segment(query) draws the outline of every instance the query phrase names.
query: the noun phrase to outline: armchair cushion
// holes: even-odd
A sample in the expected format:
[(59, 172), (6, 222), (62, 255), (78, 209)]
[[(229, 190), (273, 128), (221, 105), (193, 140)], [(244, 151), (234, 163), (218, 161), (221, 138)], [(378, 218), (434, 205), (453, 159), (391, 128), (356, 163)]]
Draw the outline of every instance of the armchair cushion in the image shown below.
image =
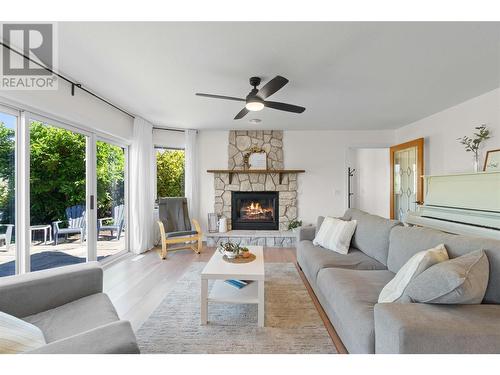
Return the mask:
[(199, 233), (196, 231), (177, 231), (175, 232), (165, 233), (165, 237), (167, 238), (178, 237), (182, 237), (193, 236)]
[(98, 293), (77, 300), (49, 310), (41, 312), (37, 314), (26, 317), (23, 320), (32, 324), (41, 329), (48, 343), (81, 333), (119, 320), (117, 313), (108, 296), (103, 293)]

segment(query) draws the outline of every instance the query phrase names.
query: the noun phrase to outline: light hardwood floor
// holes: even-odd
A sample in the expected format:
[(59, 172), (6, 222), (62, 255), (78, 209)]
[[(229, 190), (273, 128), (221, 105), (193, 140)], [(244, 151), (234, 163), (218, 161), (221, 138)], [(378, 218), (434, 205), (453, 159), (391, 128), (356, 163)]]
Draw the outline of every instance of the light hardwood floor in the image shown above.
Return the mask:
[[(109, 296), (118, 311), (120, 318), (130, 321), (134, 330), (138, 330), (151, 314), (167, 295), (188, 268), (192, 262), (208, 261), (212, 255), (215, 249), (204, 246), (201, 254), (197, 254), (190, 250), (186, 250), (169, 253), (167, 260), (161, 260), (159, 254), (159, 248), (150, 251), (141, 255), (127, 254), (111, 264), (105, 265), (104, 278), (104, 290)], [(330, 322), (301, 270), (297, 268), (302, 279), (339, 354), (347, 352)], [(264, 248), (264, 257), (266, 263), (296, 263), (296, 253), (295, 248)]]
[[(161, 260), (156, 249), (141, 255), (128, 254), (111, 264), (105, 267), (104, 278), (104, 291), (109, 295), (121, 318), (130, 321), (134, 329), (138, 329), (165, 297), (184, 273), (191, 263), (199, 261), (208, 261), (215, 249), (204, 246), (200, 256), (189, 250), (180, 251), (169, 253), (167, 260)], [(296, 262), (295, 248), (264, 248), (264, 262)]]

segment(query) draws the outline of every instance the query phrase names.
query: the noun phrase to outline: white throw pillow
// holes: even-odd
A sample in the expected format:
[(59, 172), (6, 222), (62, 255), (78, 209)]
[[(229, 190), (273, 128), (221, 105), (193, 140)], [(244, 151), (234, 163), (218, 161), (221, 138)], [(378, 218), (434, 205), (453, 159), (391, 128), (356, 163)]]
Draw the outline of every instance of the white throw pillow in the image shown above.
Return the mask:
[(0, 312), (0, 354), (13, 354), (25, 352), (42, 346), (46, 344), (44, 336), (41, 330), (34, 325), (6, 313)]
[(350, 246), (351, 239), (356, 228), (357, 220), (346, 221), (331, 217), (326, 217), (321, 225), (321, 226), (313, 241), (313, 245), (318, 245), (330, 250), (343, 254), (347, 254)]
[(385, 285), (379, 296), (378, 303), (391, 303), (396, 301), (402, 296), (410, 281), (427, 269), (435, 264), (448, 260), (449, 258), (444, 244), (440, 244), (434, 248), (416, 253), (405, 263), (390, 282)]

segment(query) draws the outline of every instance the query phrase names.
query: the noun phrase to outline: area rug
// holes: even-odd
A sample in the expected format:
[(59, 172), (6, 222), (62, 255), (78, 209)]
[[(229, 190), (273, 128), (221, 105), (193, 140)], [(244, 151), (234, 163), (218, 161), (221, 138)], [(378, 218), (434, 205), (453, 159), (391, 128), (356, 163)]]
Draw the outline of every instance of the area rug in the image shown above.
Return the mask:
[(265, 291), (265, 328), (257, 328), (257, 305), (209, 304), (209, 325), (200, 326), (200, 273), (206, 263), (197, 262), (192, 264), (176, 285), (142, 326), (136, 334), (142, 353), (231, 353), (246, 354), (257, 353), (261, 354), (276, 353), (336, 353), (335, 347), (293, 263), (269, 263), (265, 265), (266, 276)]

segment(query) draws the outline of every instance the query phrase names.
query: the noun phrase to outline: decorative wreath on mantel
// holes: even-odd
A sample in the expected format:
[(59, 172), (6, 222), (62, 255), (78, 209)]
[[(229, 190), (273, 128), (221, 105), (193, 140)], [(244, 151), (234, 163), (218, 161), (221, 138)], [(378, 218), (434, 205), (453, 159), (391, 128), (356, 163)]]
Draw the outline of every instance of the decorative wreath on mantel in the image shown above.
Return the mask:
[(263, 149), (257, 146), (252, 146), (254, 147), (249, 148), (245, 154), (243, 156), (243, 163), (244, 169), (250, 169), (249, 159), (252, 154), (257, 153), (266, 153)]

